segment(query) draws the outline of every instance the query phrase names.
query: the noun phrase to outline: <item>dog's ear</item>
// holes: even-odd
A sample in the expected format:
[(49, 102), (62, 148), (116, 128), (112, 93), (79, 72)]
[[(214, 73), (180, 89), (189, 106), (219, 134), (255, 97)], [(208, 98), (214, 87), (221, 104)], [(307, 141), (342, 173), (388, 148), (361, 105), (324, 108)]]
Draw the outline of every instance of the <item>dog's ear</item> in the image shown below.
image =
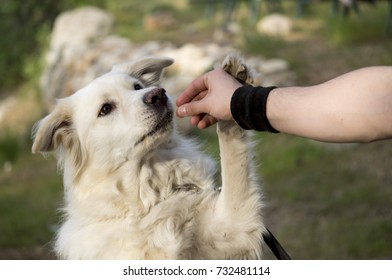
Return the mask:
[(50, 152), (58, 148), (60, 144), (64, 145), (69, 141), (65, 140), (71, 135), (72, 124), (71, 111), (65, 103), (58, 103), (53, 112), (37, 123), (33, 128), (33, 140), (32, 153), (43, 153)]
[(142, 82), (146, 87), (157, 85), (159, 82), (164, 68), (170, 66), (174, 62), (173, 59), (168, 58), (156, 57), (146, 57), (139, 60), (133, 62), (117, 64), (112, 69), (112, 71), (123, 72), (142, 81)]
[(74, 177), (77, 178), (86, 164), (88, 158), (86, 150), (82, 147), (81, 142), (78, 137), (72, 120), (72, 112), (70, 104), (63, 99), (56, 106), (53, 112), (37, 123), (33, 129), (33, 140), (32, 153), (46, 153), (54, 151), (57, 152), (59, 168), (62, 169), (64, 166), (64, 160), (67, 158), (75, 169)]

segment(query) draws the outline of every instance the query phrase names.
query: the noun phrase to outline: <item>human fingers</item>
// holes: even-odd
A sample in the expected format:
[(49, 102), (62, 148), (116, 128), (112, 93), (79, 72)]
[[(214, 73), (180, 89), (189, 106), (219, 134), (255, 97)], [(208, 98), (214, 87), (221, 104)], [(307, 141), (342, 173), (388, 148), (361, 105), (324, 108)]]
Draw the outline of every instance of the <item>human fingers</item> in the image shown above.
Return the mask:
[(201, 120), (203, 116), (201, 115), (195, 115), (197, 116), (192, 116), (190, 119), (191, 124), (195, 126), (197, 126), (200, 121)]
[(218, 121), (215, 118), (207, 114), (199, 114), (201, 115), (193, 116), (191, 118), (191, 123), (192, 125), (197, 127), (200, 129), (204, 129), (216, 123)]
[(204, 129), (216, 123), (217, 121), (218, 120), (210, 115), (207, 114), (203, 116), (197, 124), (197, 127), (200, 129)]
[(205, 75), (202, 75), (197, 78), (193, 81), (191, 83), (178, 97), (176, 101), (176, 104), (178, 107), (193, 100), (194, 99), (201, 93), (207, 90), (207, 86), (205, 80)]
[[(202, 91), (204, 92), (201, 92), (197, 95), (191, 100), (190, 99), (189, 103), (201, 100), (206, 96), (208, 92), (206, 91)], [(186, 107), (184, 104), (185, 108), (182, 108), (176, 112), (177, 116), (180, 117), (191, 116), (190, 113), (188, 116)], [(196, 126), (197, 126), (198, 121), (199, 122), (203, 114), (201, 114), (201, 116), (192, 116), (191, 120), (191, 123)]]
[[(207, 113), (208, 106), (209, 106), (205, 99), (201, 99), (197, 97), (196, 96), (195, 100), (192, 100), (192, 102), (186, 103), (178, 107), (176, 111), (177, 116), (181, 118), (184, 117), (193, 116), (205, 113)], [(200, 94), (204, 96), (207, 94), (205, 93)]]

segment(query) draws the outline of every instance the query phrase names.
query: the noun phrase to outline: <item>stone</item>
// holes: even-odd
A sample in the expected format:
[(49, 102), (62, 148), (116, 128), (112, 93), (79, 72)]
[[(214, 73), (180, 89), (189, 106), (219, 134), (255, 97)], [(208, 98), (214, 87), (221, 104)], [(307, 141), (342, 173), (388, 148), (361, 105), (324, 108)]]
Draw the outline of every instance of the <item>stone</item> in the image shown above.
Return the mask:
[(79, 9), (68, 11), (61, 14), (55, 21), (50, 46), (54, 49), (58, 49), (64, 46), (86, 44), (108, 35), (113, 31), (114, 23), (114, 19), (110, 14), (103, 10), (95, 7), (84, 7)]
[[(112, 49), (115, 44), (117, 50), (125, 52), (126, 46), (129, 51), (129, 42), (117, 37), (108, 37), (113, 30), (114, 23), (114, 19), (110, 14), (103, 10), (95, 7), (84, 7), (78, 9), (67, 11), (59, 15), (55, 21), (50, 43), (49, 50), (45, 57), (45, 62), (46, 66), (40, 81), (46, 105), (49, 109), (54, 105), (55, 99), (70, 95), (78, 88), (82, 87), (92, 79), (108, 70), (113, 61), (107, 57), (113, 56), (113, 51), (101, 58), (100, 56), (105, 50)], [(120, 49), (122, 46), (124, 50)]]
[(291, 19), (287, 16), (280, 14), (274, 13), (276, 14), (271, 14), (264, 17), (257, 23), (257, 31), (260, 33), (269, 35), (274, 36), (283, 36), (288, 34), (292, 31), (293, 27), (293, 23)]

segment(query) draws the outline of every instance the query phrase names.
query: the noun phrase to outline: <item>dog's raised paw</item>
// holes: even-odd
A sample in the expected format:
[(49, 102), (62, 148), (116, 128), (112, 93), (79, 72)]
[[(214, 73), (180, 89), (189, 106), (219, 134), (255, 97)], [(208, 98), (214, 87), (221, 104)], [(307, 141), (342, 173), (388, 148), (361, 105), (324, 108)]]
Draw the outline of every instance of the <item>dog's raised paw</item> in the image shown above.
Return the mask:
[(251, 69), (246, 65), (244, 61), (239, 55), (235, 54), (231, 54), (226, 56), (222, 63), (222, 67), (224, 71), (225, 71), (237, 79), (240, 83), (244, 84), (245, 83), (252, 84), (253, 82), (253, 78), (251, 73)]

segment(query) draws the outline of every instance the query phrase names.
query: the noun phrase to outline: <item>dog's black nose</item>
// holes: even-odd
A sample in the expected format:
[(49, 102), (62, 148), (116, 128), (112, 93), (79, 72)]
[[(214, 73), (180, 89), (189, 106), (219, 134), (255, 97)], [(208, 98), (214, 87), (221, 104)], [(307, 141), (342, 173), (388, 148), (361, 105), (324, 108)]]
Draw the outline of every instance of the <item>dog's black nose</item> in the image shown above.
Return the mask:
[(168, 100), (168, 98), (166, 94), (164, 93), (166, 92), (165, 89), (161, 88), (155, 88), (153, 89), (144, 95), (143, 100), (143, 102), (147, 105), (166, 105)]

